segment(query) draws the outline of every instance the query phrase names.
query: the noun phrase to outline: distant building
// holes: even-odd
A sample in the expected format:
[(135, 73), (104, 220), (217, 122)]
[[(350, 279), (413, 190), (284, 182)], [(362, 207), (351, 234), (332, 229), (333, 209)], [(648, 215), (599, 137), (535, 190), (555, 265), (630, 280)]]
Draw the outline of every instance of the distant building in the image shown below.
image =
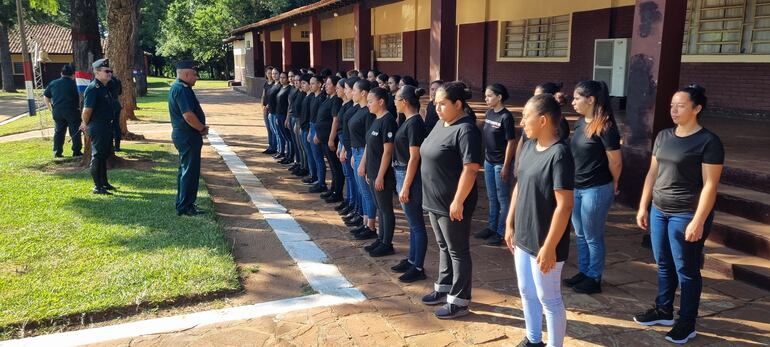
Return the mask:
[[(27, 43), (31, 54), (36, 46), (40, 53), (40, 59), (44, 85), (46, 85), (51, 81), (60, 77), (60, 72), (63, 65), (72, 63), (73, 59), (71, 29), (54, 24), (34, 24), (26, 26), (26, 30), (28, 38)], [(18, 88), (24, 88), (24, 83), (22, 49), (19, 33), (17, 29), (9, 32), (9, 43), (13, 68), (14, 81)]]

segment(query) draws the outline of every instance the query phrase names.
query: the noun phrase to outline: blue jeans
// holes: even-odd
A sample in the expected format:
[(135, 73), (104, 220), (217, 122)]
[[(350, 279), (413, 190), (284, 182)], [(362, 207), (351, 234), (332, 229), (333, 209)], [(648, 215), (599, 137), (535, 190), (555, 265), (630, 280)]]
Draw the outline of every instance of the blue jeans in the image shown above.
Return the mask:
[(578, 271), (599, 282), (601, 281), (605, 263), (605, 244), (604, 239), (606, 218), (614, 200), (614, 186), (612, 182), (605, 185), (574, 190), (574, 204), (571, 219), (575, 231), (578, 256)]
[(376, 219), (376, 209), (371, 190), (365, 178), (357, 175), (357, 171), (364, 154), (364, 147), (357, 148), (353, 147), (353, 158), (355, 162), (355, 166), (353, 168), (355, 174), (355, 178), (358, 185), (358, 191), (361, 197), (361, 203), (364, 216), (368, 217), (370, 219)]
[[(355, 211), (360, 212), (360, 204), (358, 194), (358, 189), (357, 184), (355, 180), (355, 174), (351, 165), (352, 151), (346, 148), (346, 161), (341, 163), (342, 164), (343, 172), (345, 178), (346, 194), (347, 192), (346, 200), (347, 204), (355, 207)], [(345, 137), (340, 133), (340, 148), (343, 148), (342, 139)]]
[(316, 135), (315, 123), (310, 123), (310, 135), (309, 133), (311, 150), (313, 154), (313, 160), (315, 160), (315, 172), (317, 179), (318, 177), (319, 186), (326, 187), (325, 179), (326, 173), (326, 166), (324, 160), (323, 150), (321, 146), (325, 144), (319, 140), (319, 144), (314, 144), (314, 138)]
[(685, 240), (685, 231), (688, 224), (693, 220), (694, 212), (670, 214), (660, 211), (653, 205), (650, 212), (650, 233), (653, 252), (658, 268), (658, 294), (656, 298), (656, 306), (672, 311), (677, 284), (681, 286), (680, 308), (679, 315), (681, 320), (694, 321), (697, 317), (702, 287), (702, 279), (700, 271), (703, 259), (703, 248), (710, 231), (713, 219), (713, 210), (705, 222), (702, 236), (699, 241), (689, 242)]
[(512, 170), (509, 174), (509, 178), (507, 182), (502, 180), (501, 175), (503, 164), (492, 164), (485, 160), (484, 167), (484, 173), (486, 189), (488, 200), (488, 228), (496, 232), (502, 237), (505, 232), (505, 223), (510, 204), (512, 192), (511, 179), (513, 177)]
[(315, 160), (313, 156), (313, 151), (310, 143), (307, 139), (310, 133), (309, 129), (305, 130), (302, 130), (302, 135), (301, 133), (302, 139), (303, 149), (305, 154), (307, 163), (308, 171), (311, 176), (316, 177), (316, 171)]
[(284, 154), (287, 158), (291, 158), (293, 154), (292, 151), (291, 146), (293, 146), (289, 129), (285, 125), (286, 120), (287, 116), (278, 114), (276, 116), (276, 128), (278, 132), (278, 136), (281, 141), (282, 146), (279, 151)]
[(277, 152), (281, 152), (283, 147), (282, 146), (281, 140), (278, 134), (278, 130), (276, 126), (276, 122), (277, 116), (271, 112), (268, 116), (268, 122), (269, 136), (271, 136), (273, 140), (273, 147)]
[(277, 146), (276, 143), (275, 139), (275, 135), (272, 128), (270, 120), (270, 115), (271, 114), (267, 113), (263, 115), (264, 119), (265, 126), (268, 134), (268, 149), (271, 150), (275, 150)]
[(567, 319), (566, 312), (561, 293), (561, 273), (564, 262), (556, 262), (555, 266), (547, 273), (541, 272), (535, 257), (516, 246), (514, 253), (515, 267), (525, 320), (526, 335), (530, 342), (537, 343), (542, 341), (542, 317), (545, 312), (548, 340), (548, 346), (562, 346), (566, 332)]
[[(410, 235), (409, 262), (418, 268), (422, 270), (427, 248), (427, 233), (423, 215), (422, 200), (422, 190), (421, 177), (419, 168), (409, 189), (409, 202), (400, 204), (403, 210), (410, 228)], [(402, 166), (394, 167), (397, 193), (399, 196), (403, 186), (406, 174), (407, 167)]]

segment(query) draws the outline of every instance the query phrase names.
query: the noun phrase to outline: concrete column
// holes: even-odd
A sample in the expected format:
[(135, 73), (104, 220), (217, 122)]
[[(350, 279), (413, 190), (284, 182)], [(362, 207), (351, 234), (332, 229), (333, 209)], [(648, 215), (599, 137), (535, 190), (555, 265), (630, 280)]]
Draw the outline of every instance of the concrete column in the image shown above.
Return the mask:
[(322, 67), (321, 40), (321, 24), (317, 14), (309, 17), (310, 37), (310, 66), (318, 71), (323, 68)]
[(670, 115), (670, 100), (679, 83), (681, 60), (681, 48), (684, 32), (686, 9), (686, 1), (676, 0), (637, 0), (634, 14), (633, 33), (631, 41), (626, 118), (624, 122), (623, 137), (623, 173), (620, 181), (621, 201), (635, 208), (638, 204), (644, 179), (649, 166), (653, 141), (659, 130), (673, 125)]
[(455, 80), (456, 32), (457, 32), (456, 19), (456, 0), (431, 0), (431, 25), (429, 71), (430, 71), (430, 80), (442, 79), (448, 81)]
[(292, 67), (292, 53), (291, 24), (285, 23), (282, 27), (282, 71), (289, 71)]
[(366, 7), (361, 2), (357, 2), (353, 5), (354, 21), (354, 36), (355, 40), (354, 59), (354, 67), (359, 70), (366, 69), (371, 69), (372, 65), (371, 54), (372, 46), (371, 23), (371, 12), (370, 8)]
[(246, 58), (247, 59), (252, 59), (253, 71), (250, 71), (248, 76), (253, 77), (264, 77), (264, 67), (265, 67), (262, 49), (260, 49), (260, 38), (258, 30), (252, 30), (252, 47)]
[(272, 61), (272, 50), (271, 45), (270, 30), (266, 28), (263, 28), (262, 31), (263, 56), (264, 62), (264, 67), (270, 66), (274, 66), (275, 62)]

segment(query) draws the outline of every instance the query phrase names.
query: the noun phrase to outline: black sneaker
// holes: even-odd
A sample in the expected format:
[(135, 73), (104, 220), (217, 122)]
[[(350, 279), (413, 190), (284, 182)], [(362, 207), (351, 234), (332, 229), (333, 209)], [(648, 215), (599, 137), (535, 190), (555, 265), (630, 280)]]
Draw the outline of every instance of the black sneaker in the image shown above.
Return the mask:
[(592, 294), (601, 293), (602, 291), (601, 287), (601, 283), (597, 281), (590, 277), (586, 276), (582, 282), (575, 284), (572, 288), (576, 293), (587, 294)]
[(375, 240), (375, 241), (368, 245), (364, 247), (364, 250), (368, 252), (378, 247), (381, 243), (382, 242), (378, 239)]
[(350, 205), (348, 205), (343, 209), (339, 211), (338, 212), (339, 215), (344, 216), (354, 211), (354, 206)]
[(324, 202), (328, 204), (332, 204), (342, 202), (343, 200), (342, 196), (341, 196), (337, 194), (333, 194), (328, 197), (324, 199)]
[(269, 148), (265, 150), (261, 153), (266, 154), (273, 154), (277, 152), (273, 149), (269, 149)]
[(427, 277), (423, 269), (419, 269), (415, 266), (411, 266), (409, 270), (399, 277), (399, 281), (405, 283), (411, 283), (417, 281), (426, 279)]
[(381, 243), (380, 245), (370, 251), (369, 252), (369, 256), (372, 257), (381, 257), (395, 254), (395, 251), (392, 245)]
[(412, 266), (408, 259), (402, 259), (399, 263), (394, 266), (393, 265), (390, 269), (394, 272), (399, 273), (404, 273), (408, 271)]
[(54, 158), (62, 158), (64, 157), (62, 153), (54, 153)]
[(350, 230), (349, 232), (354, 235), (364, 231), (365, 227), (366, 228), (368, 227), (363, 224), (359, 226)]
[(81, 152), (74, 152), (72, 155), (72, 157), (79, 157), (83, 156), (83, 153)]
[(338, 212), (339, 212), (347, 208), (348, 206), (348, 205), (347, 201), (344, 201), (339, 204), (340, 205), (335, 206), (334, 210)]
[(461, 317), (466, 315), (470, 313), (468, 306), (461, 306), (449, 303), (446, 303), (440, 308), (435, 312), (435, 316), (440, 319), (452, 319)]
[(344, 215), (341, 217), (343, 221), (348, 222), (346, 221), (352, 220), (356, 218), (361, 217), (357, 212), (353, 211), (352, 211), (345, 215)]
[(566, 279), (562, 281), (564, 285), (568, 287), (572, 287), (577, 284), (583, 281), (587, 276), (581, 272), (580, 272), (570, 278)]
[(426, 305), (433, 305), (442, 304), (446, 302), (446, 298), (448, 294), (449, 293), (443, 292), (438, 292), (434, 291), (429, 294), (422, 297), (421, 302)]
[(642, 313), (636, 314), (632, 319), (637, 323), (646, 326), (659, 325), (672, 326), (675, 322), (673, 318), (673, 310), (665, 310), (658, 307), (654, 307)]
[(683, 344), (687, 343), (689, 339), (696, 337), (697, 333), (695, 329), (695, 321), (689, 321), (677, 320), (673, 328), (667, 333), (665, 339), (673, 343), (679, 344)]
[(493, 235), (498, 234), (493, 230), (490, 229), (490, 228), (486, 228), (474, 234), (474, 238), (481, 239), (486, 239)]
[(319, 193), (327, 191), (327, 188), (324, 186), (316, 185), (309, 188), (308, 192), (311, 193)]
[(312, 183), (317, 181), (317, 178), (310, 176), (311, 177), (307, 177), (303, 179), (302, 178), (302, 183), (306, 185), (308, 185), (312, 184)]
[(344, 224), (349, 227), (357, 226), (362, 224), (363, 222), (363, 218), (359, 216), (356, 216), (356, 217), (346, 220), (345, 220)]
[(533, 343), (529, 341), (527, 337), (524, 337), (522, 341), (516, 346), (519, 347), (544, 347), (546, 346), (542, 341), (537, 343)]
[(113, 194), (103, 187), (94, 187), (92, 190), (93, 195), (94, 194), (101, 195), (111, 195)]
[(320, 198), (325, 199), (329, 197), (333, 194), (333, 191), (329, 190), (330, 191), (324, 191), (326, 192), (319, 194)]
[(486, 245), (491, 246), (501, 246), (503, 243), (503, 237), (496, 233), (495, 234), (491, 236), (486, 239)]
[(104, 189), (110, 191), (114, 191), (118, 189), (116, 187), (111, 185), (112, 184), (107, 183), (107, 184), (103, 186)]
[(378, 237), (376, 230), (373, 230), (367, 227), (363, 232), (355, 234), (354, 238), (357, 240), (364, 240), (376, 238)]

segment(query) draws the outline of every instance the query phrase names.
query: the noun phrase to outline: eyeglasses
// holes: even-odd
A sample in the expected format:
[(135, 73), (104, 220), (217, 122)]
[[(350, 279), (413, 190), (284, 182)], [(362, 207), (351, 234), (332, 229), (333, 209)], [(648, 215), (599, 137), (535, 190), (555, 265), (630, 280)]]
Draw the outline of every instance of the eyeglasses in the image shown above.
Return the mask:
[(102, 70), (100, 71), (107, 73), (111, 73), (109, 74), (113, 73), (113, 70), (106, 69), (108, 70)]

